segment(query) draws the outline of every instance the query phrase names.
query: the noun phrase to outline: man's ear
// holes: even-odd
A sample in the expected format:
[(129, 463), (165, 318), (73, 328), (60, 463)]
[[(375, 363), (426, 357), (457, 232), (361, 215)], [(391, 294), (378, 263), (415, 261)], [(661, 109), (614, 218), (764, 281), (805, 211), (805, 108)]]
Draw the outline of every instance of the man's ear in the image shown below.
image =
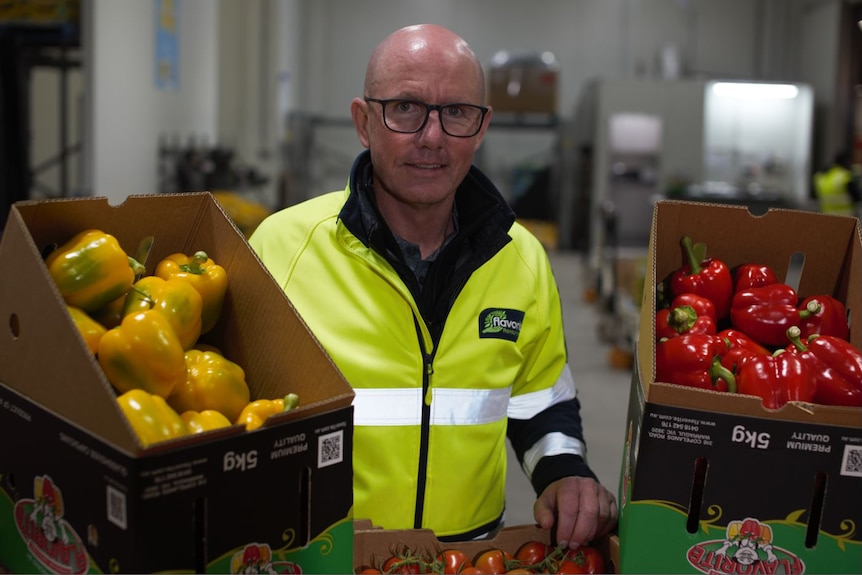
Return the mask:
[(370, 148), (370, 141), (368, 131), (368, 123), (370, 119), (368, 115), (368, 104), (362, 98), (354, 98), (351, 103), (350, 111), (357, 134), (362, 145), (366, 148)]

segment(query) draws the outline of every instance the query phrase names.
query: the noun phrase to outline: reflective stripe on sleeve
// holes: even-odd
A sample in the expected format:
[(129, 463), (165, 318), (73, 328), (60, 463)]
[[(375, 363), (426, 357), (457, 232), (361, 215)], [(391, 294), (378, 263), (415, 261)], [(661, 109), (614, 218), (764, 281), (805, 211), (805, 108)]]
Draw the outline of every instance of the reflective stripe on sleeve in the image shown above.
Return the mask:
[(525, 452), (522, 468), (529, 479), (532, 479), (532, 474), (538, 462), (542, 457), (565, 454), (569, 454), (580, 455), (586, 462), (586, 447), (584, 443), (577, 439), (555, 431), (544, 436), (529, 449)]
[[(473, 425), (489, 423), (502, 420), (506, 417), (511, 387), (499, 389), (460, 389), (434, 388), (431, 406), (431, 425)], [(422, 402), (422, 390), (418, 388), (374, 389), (355, 388), (354, 409), (354, 424), (365, 426), (405, 426), (421, 424)]]
[(531, 418), (551, 405), (572, 399), (576, 396), (576, 387), (568, 363), (561, 372), (555, 384), (550, 388), (545, 389), (512, 397), (509, 403), (508, 414), (509, 418), (526, 420)]

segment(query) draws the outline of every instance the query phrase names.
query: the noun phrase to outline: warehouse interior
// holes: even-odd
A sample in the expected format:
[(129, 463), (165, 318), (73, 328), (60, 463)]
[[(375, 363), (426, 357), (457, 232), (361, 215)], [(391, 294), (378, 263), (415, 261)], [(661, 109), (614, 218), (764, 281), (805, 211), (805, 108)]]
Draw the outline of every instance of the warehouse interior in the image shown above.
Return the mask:
[[(490, 98), (498, 98), (491, 126), (476, 159), (547, 248), (561, 289), (570, 359), (582, 399), (589, 460), (600, 479), (614, 491), (619, 483), (637, 320), (654, 203), (664, 197), (748, 205), (753, 212), (778, 207), (817, 211), (811, 176), (842, 150), (852, 153), (857, 179), (862, 165), (862, 0), (451, 0), (69, 0), (41, 21), (0, 20), (0, 231), (13, 202), (104, 195), (115, 205), (134, 195), (203, 191), (226, 193), (251, 220), (237, 225), (249, 233), (262, 215), (342, 187), (360, 146), (348, 114), (350, 99), (361, 94), (367, 56), (382, 37), (401, 26), (423, 22), (443, 24), (467, 39), (485, 66)], [(514, 463), (509, 475), (507, 523), (531, 524), (534, 493)], [(721, 83), (792, 87), (793, 97), (765, 103), (758, 97), (747, 103), (722, 99), (714, 88)]]

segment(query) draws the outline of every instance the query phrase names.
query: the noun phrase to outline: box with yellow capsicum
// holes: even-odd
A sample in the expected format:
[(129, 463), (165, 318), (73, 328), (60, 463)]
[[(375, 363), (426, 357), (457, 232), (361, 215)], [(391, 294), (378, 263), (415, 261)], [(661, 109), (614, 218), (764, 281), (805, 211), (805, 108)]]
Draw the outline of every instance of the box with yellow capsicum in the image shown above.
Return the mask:
[[(770, 267), (778, 281), (794, 286), (801, 302), (821, 293), (840, 302), (846, 309), (838, 323), (847, 323), (850, 345), (862, 351), (862, 227), (856, 218), (777, 208), (755, 214), (742, 205), (662, 200), (655, 205), (626, 428), (620, 482), (620, 573), (858, 573), (862, 560), (862, 408), (850, 405), (831, 405), (795, 398), (777, 407), (744, 387), (743, 370), (738, 370), (733, 390), (729, 370), (720, 360), (714, 374), (710, 365), (732, 351), (731, 335), (722, 336), (715, 348), (695, 345), (700, 334), (682, 341), (693, 351), (707, 350), (702, 371), (685, 373), (685, 379), (670, 376), (694, 361), (677, 346), (673, 335), (659, 337), (656, 317), (662, 299), (684, 279), (690, 284), (724, 278), (725, 297), (736, 299), (730, 279), (751, 264)], [(762, 355), (776, 365), (792, 356), (790, 340)], [(718, 333), (727, 331), (735, 311), (724, 299), (724, 313), (716, 312)], [(707, 248), (694, 257), (691, 241)], [(708, 294), (718, 303), (722, 295)], [(747, 287), (735, 293), (745, 295)]]
[[(0, 567), (15, 572), (223, 572), (258, 571), (344, 573), (352, 569), (352, 390), (237, 229), (209, 193), (133, 196), (115, 207), (102, 198), (18, 202), (11, 208), (0, 245), (0, 438), (0, 556)], [(171, 277), (215, 262), (224, 268), (227, 284), (222, 301), (211, 307), (186, 288), (167, 285)], [(73, 239), (79, 245), (97, 245), (84, 287), (71, 273), (55, 274), (58, 248)], [(153, 313), (154, 302), (188, 298), (201, 320), (183, 323)], [(140, 270), (127, 259), (149, 235), (154, 240)], [(206, 410), (197, 395), (202, 388), (222, 397), (212, 405), (221, 412)], [(123, 296), (125, 310), (111, 309), (131, 282), (140, 282), (135, 297)], [(169, 332), (176, 334), (167, 351), (147, 344)], [(186, 387), (174, 382), (179, 348)], [(229, 379), (215, 388), (207, 378), (219, 370)], [(98, 231), (99, 237), (77, 237), (84, 231)], [(183, 430), (170, 439), (169, 429)]]

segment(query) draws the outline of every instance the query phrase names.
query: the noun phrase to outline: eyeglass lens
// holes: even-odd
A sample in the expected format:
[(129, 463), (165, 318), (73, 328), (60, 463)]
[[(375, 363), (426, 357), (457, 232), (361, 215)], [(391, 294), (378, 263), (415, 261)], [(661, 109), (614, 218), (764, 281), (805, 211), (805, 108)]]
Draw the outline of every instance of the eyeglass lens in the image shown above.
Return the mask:
[(433, 109), (437, 109), (443, 130), (447, 133), (454, 136), (471, 136), (477, 133), (482, 121), (483, 111), (481, 107), (467, 104), (454, 104), (442, 106), (433, 106), (416, 101), (404, 100), (393, 100), (385, 102), (383, 112), (384, 120), (388, 128), (394, 131), (408, 133), (417, 132), (422, 128)]

